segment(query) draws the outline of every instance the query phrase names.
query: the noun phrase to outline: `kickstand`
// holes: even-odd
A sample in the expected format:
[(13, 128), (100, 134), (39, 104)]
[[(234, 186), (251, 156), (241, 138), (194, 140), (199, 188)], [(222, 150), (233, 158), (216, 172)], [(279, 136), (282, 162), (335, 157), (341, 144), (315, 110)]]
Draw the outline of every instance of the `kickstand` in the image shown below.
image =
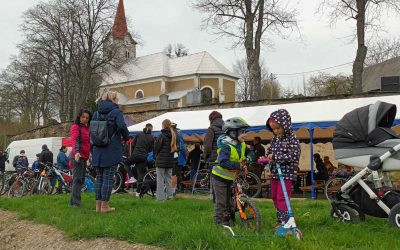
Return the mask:
[(232, 237), (236, 237), (236, 235), (230, 226), (224, 225), (222, 226), (226, 229), (228, 229), (228, 230), (232, 235)]

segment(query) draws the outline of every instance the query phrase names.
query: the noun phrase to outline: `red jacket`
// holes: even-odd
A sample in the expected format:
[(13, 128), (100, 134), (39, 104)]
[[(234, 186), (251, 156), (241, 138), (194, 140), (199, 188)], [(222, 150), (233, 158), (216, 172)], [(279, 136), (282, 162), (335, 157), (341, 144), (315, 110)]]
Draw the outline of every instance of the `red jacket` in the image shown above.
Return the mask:
[(81, 140), (78, 140), (79, 134), (79, 125), (75, 124), (73, 124), (70, 129), (71, 140), (72, 146), (71, 156), (74, 156), (77, 151), (81, 154), (81, 158), (84, 160), (88, 160), (90, 156), (90, 145), (89, 126), (87, 125), (81, 125)]

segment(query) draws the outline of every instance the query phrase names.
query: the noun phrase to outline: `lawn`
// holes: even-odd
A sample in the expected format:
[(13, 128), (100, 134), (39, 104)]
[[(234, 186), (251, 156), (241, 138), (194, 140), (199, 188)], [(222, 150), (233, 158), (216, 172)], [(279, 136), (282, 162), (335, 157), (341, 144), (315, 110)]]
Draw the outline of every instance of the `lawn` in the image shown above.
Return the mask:
[(127, 195), (113, 195), (111, 204), (118, 210), (114, 213), (100, 214), (94, 212), (94, 194), (83, 194), (83, 208), (72, 208), (67, 205), (69, 197), (65, 195), (41, 196), (32, 196), (15, 199), (0, 198), (0, 208), (18, 212), (22, 219), (32, 220), (39, 223), (52, 225), (66, 232), (68, 236), (75, 239), (101, 237), (110, 237), (130, 242), (134, 242), (174, 249), (335, 249), (400, 249), (400, 230), (390, 227), (387, 219), (367, 217), (366, 221), (353, 225), (332, 221), (329, 216), (330, 207), (326, 201), (293, 201), (298, 224), (305, 238), (300, 242), (293, 238), (280, 238), (272, 236), (275, 222), (275, 214), (272, 203), (264, 201), (256, 202), (262, 213), (263, 225), (262, 234), (259, 238), (249, 231), (235, 228), (238, 234), (244, 234), (249, 236), (235, 239), (224, 233), (222, 228), (214, 226), (212, 218), (213, 211), (211, 203), (207, 200), (180, 198), (167, 202), (157, 202), (151, 198), (140, 199)]

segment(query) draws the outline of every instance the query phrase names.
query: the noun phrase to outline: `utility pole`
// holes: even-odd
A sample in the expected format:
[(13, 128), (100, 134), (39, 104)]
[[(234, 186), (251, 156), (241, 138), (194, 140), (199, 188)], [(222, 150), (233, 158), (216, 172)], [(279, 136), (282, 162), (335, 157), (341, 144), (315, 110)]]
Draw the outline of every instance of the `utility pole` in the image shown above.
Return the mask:
[(307, 96), (306, 85), (305, 76), (303, 73), (303, 86), (304, 96)]

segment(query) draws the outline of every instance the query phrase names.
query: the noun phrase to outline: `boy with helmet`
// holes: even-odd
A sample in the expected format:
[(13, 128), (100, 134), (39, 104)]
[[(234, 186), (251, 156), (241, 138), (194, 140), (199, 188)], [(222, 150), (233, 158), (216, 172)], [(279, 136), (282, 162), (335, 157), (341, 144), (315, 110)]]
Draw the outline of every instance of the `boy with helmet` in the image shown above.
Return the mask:
[(217, 140), (218, 154), (217, 160), (218, 164), (213, 167), (212, 172), (212, 183), (215, 193), (214, 218), (215, 224), (229, 224), (231, 217), (230, 205), (231, 193), (231, 187), (235, 178), (236, 171), (242, 170), (246, 171), (247, 170), (244, 164), (246, 157), (245, 158), (246, 145), (243, 140), (243, 136), (249, 126), (245, 120), (239, 117), (235, 117), (227, 120), (225, 122), (222, 129), (223, 133)]

